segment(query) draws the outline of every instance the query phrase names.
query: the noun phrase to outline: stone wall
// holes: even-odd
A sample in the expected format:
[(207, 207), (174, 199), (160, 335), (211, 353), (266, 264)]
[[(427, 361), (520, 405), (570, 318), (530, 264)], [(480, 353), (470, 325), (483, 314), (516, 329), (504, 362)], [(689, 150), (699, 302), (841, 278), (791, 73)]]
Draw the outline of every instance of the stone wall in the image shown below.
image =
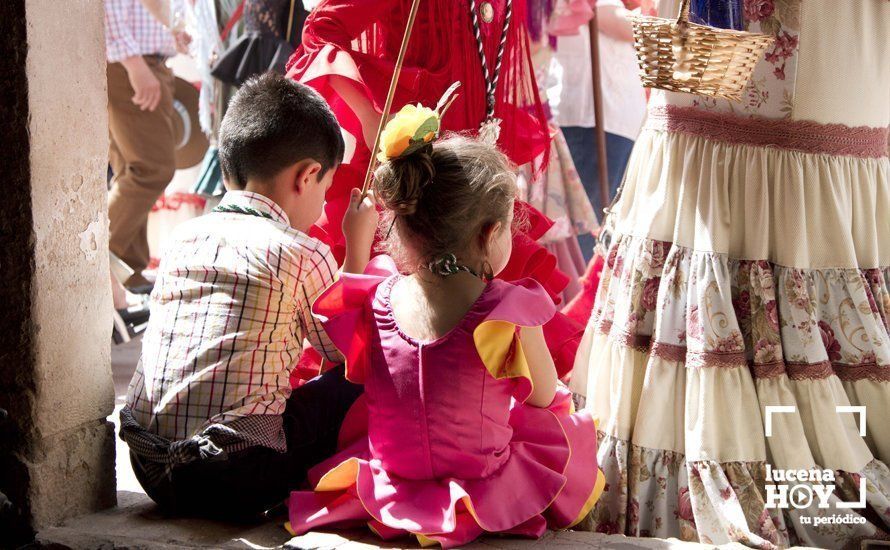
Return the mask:
[(0, 430), (0, 488), (21, 512), (14, 522), (19, 535), (73, 516), (115, 504), (113, 428), (105, 419), (112, 412), (114, 395), (110, 366), (111, 305), (107, 248), (106, 175), (108, 141), (102, 0), (3, 0), (0, 4), (4, 32), (0, 34), (0, 74), (12, 76), (2, 89), (0, 166), (4, 166), (4, 192), (0, 202), (0, 398), (0, 407), (9, 410), (10, 418)]
[[(0, 420), (0, 490), (15, 504), (27, 499), (28, 471), (26, 467), (12, 455), (13, 451), (26, 447), (33, 408), (34, 384), (27, 367), (33, 363), (32, 335), (34, 330), (29, 318), (31, 284), (33, 265), (32, 219), (30, 205), (30, 167), (29, 156), (26, 57), (26, 27), (24, 15), (24, 0), (8, 0), (0, 3), (0, 19), (3, 31), (0, 35), (0, 74), (4, 75), (4, 85), (0, 87), (0, 159), (4, 174), (3, 198), (0, 202), (0, 316), (0, 407), (9, 411), (11, 420)], [(1, 508), (0, 513), (0, 530), (12, 541), (28, 535), (28, 527), (16, 509)]]

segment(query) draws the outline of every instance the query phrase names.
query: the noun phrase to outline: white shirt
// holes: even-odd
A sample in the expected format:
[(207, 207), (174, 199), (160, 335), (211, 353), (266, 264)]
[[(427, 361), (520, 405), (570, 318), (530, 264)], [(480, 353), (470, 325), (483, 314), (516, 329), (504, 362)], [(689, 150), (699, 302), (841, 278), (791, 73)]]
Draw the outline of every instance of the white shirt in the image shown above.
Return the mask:
[[(646, 114), (646, 97), (638, 75), (639, 70), (633, 44), (611, 38), (600, 31), (599, 38), (601, 73), (601, 86), (603, 93), (603, 118), (606, 132), (618, 135), (633, 140), (637, 138)], [(557, 123), (561, 126), (595, 127), (588, 26), (583, 25), (579, 35), (558, 37), (556, 53), (551, 63), (551, 85), (548, 89), (547, 95)], [(620, 0), (597, 0), (597, 6), (623, 6)]]

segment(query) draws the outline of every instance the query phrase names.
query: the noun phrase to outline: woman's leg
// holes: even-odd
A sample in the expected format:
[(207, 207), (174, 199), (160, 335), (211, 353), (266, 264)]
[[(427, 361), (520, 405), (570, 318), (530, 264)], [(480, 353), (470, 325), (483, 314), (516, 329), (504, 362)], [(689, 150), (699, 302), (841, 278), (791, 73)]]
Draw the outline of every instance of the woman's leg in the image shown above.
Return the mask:
[[(603, 210), (609, 204), (602, 204), (599, 181), (599, 162), (595, 128), (577, 127), (562, 127), (579, 176), (597, 215), (602, 223), (604, 221)], [(606, 133), (607, 167), (610, 191), (610, 197), (614, 197), (622, 179), (634, 142), (616, 134)], [(585, 261), (589, 262), (593, 255), (595, 240), (591, 235), (587, 234), (578, 237)]]

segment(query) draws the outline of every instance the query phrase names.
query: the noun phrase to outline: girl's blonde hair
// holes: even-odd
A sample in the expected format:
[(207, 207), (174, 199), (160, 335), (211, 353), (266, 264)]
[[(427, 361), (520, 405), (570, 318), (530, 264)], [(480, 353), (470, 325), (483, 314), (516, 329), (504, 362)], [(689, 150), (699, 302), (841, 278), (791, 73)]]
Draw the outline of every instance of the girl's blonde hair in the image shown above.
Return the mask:
[(461, 256), (461, 252), (469, 250), (478, 251), (484, 256), (487, 251), (479, 249), (478, 237), (483, 230), (499, 222), (506, 224), (517, 193), (515, 176), (508, 158), (494, 147), (464, 136), (452, 135), (409, 155), (385, 162), (375, 172), (375, 193), (388, 211), (384, 217), (384, 231), (394, 223), (393, 231), (383, 241), (383, 248), (410, 272), (449, 253)]

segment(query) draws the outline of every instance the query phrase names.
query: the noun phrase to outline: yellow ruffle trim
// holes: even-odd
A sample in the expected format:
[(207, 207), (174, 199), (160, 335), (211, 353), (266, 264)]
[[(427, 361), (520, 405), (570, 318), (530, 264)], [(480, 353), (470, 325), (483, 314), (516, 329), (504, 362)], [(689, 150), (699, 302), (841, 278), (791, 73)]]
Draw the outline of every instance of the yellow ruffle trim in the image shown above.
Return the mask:
[(603, 492), (605, 485), (604, 473), (598, 467), (597, 478), (593, 490), (576, 518), (566, 529), (571, 529), (580, 523), (591, 511)]
[[(355, 458), (349, 458), (339, 464), (323, 475), (316, 486), (314, 491), (344, 491), (356, 484), (359, 470), (359, 460)], [(481, 528), (481, 523), (474, 508), (471, 498), (468, 495), (460, 499), (473, 519)], [(418, 539), (419, 544), (424, 547), (438, 545), (439, 542), (420, 533), (410, 533)], [(381, 518), (376, 517), (365, 505), (360, 496), (356, 496), (369, 516), (382, 523)], [(290, 522), (285, 522), (285, 528), (294, 535)], [(381, 536), (372, 526), (367, 525), (377, 536)]]
[(356, 483), (359, 469), (359, 462), (357, 458), (349, 458), (336, 466), (322, 476), (315, 488), (315, 491), (324, 492), (343, 490), (347, 489)]
[(486, 368), (493, 377), (499, 380), (509, 378), (525, 378), (530, 386), (529, 396), (534, 391), (534, 387), (529, 367), (520, 339), (516, 333), (516, 324), (499, 320), (481, 322), (474, 331), (473, 335), (476, 349)]
[(433, 539), (427, 537), (421, 534), (415, 534), (415, 538), (416, 537), (420, 546), (425, 548), (435, 546), (439, 544), (439, 542)]

